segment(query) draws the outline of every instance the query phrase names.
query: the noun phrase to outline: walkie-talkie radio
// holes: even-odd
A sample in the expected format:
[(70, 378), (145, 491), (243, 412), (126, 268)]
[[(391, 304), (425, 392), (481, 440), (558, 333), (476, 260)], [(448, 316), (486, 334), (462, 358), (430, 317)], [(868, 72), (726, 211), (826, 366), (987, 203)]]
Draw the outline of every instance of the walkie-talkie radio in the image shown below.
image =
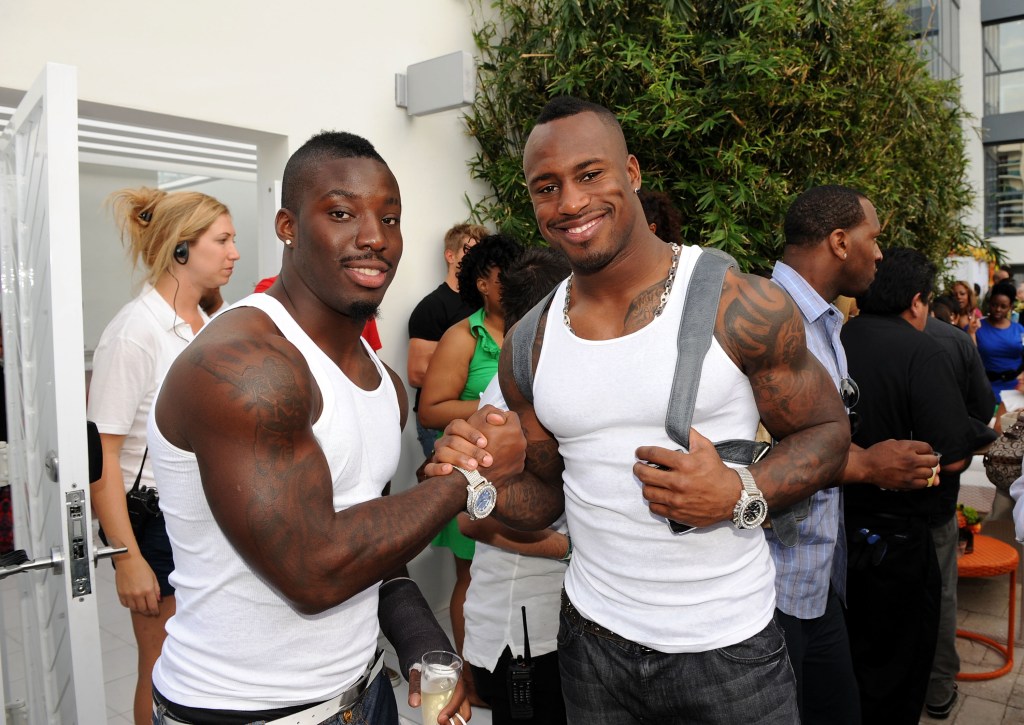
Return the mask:
[(510, 664), (508, 671), (508, 686), (511, 718), (515, 720), (531, 719), (534, 715), (533, 700), (533, 665), (531, 657), (525, 605), (522, 610), (524, 637), (524, 655), (517, 656), (514, 662)]

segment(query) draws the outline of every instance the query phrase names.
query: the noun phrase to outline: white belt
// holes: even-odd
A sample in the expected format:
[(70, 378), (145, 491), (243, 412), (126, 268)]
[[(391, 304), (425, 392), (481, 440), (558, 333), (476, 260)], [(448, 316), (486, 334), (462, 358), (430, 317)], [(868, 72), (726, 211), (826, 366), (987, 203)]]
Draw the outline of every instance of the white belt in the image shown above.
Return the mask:
[[(383, 651), (378, 651), (374, 660), (356, 683), (340, 694), (324, 702), (311, 706), (306, 709), (266, 723), (266, 725), (317, 725), (341, 711), (351, 707), (380, 673), (384, 665)], [(169, 713), (164, 713), (163, 718), (166, 723), (181, 723)]]

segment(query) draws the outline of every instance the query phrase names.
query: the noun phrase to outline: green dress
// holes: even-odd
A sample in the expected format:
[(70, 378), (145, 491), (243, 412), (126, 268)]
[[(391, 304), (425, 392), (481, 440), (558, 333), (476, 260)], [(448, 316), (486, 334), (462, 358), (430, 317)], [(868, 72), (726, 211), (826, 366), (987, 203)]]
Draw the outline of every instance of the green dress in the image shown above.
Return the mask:
[[(471, 333), (477, 342), (470, 362), (465, 386), (459, 397), (460, 400), (479, 400), (480, 396), (497, 372), (500, 347), (484, 326), (484, 311), (482, 307), (468, 318)], [(463, 535), (459, 530), (457, 520), (453, 518), (431, 542), (437, 546), (449, 547), (459, 559), (472, 560), (475, 549), (475, 541)]]

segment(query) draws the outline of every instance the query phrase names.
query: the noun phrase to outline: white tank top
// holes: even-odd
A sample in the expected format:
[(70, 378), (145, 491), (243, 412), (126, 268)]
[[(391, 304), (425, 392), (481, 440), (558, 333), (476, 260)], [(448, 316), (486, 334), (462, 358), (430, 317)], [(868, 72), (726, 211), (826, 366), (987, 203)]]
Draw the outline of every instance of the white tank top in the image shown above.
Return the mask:
[[(176, 612), (166, 625), (167, 637), (153, 673), (154, 684), (167, 699), (189, 707), (246, 710), (270, 709), (325, 700), (345, 690), (357, 680), (375, 652), (379, 629), (377, 618), (378, 583), (319, 615), (301, 615), (277, 592), (266, 584), (237, 554), (214, 519), (204, 494), (195, 455), (167, 443), (151, 414), (148, 427), (149, 453), (161, 491), (161, 505), (176, 564), (170, 580), (176, 588)], [(380, 374), (381, 384), (369, 392), (358, 387), (313, 343), (275, 298), (257, 293), (234, 305), (260, 308), (304, 357), (321, 392), (324, 407), (312, 430), (325, 454), (334, 483), (333, 507), (339, 511), (377, 497), (397, 469), (400, 450), (400, 409), (391, 377), (368, 345), (364, 345)]]
[[(678, 450), (664, 428), (677, 354), (677, 333), (687, 287), (700, 247), (683, 247), (673, 290), (664, 313), (640, 330), (612, 340), (592, 341), (577, 338), (565, 326), (562, 314), (566, 283), (562, 282), (551, 304), (534, 384), (535, 408), (540, 423), (556, 437), (565, 466), (564, 479), (566, 515), (575, 550), (564, 583), (572, 602), (584, 616), (633, 641), (666, 653), (706, 651), (742, 641), (764, 629), (774, 612), (774, 569), (762, 529), (739, 531), (729, 521), (681, 535), (672, 534), (665, 518), (652, 514), (632, 470), (638, 446), (655, 445)], [(712, 441), (754, 437), (759, 417), (748, 380), (714, 339), (703, 365), (692, 426)]]

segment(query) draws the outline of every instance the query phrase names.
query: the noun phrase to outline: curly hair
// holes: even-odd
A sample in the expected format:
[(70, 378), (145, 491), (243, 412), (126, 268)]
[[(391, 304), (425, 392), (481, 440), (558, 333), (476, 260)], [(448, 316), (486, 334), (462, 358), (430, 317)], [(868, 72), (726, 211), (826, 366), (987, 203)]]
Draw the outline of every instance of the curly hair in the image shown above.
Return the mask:
[(483, 299), (476, 285), (477, 280), (488, 275), (493, 268), (504, 269), (517, 260), (523, 252), (522, 246), (513, 237), (500, 233), (487, 235), (466, 252), (461, 261), (457, 274), (460, 296), (469, 305), (475, 309), (483, 306)]
[(1008, 299), (1011, 306), (1013, 305), (1016, 300), (1016, 289), (1012, 283), (1005, 281), (1000, 281), (992, 287), (989, 297), (990, 302), (995, 296), (1004, 296)]
[(972, 284), (962, 280), (956, 280), (953, 284), (948, 295), (956, 299), (955, 293), (956, 287), (961, 286), (967, 290), (968, 298), (967, 304), (969, 308), (965, 310), (960, 309), (958, 305), (957, 311), (958, 314), (962, 313), (965, 314), (970, 312), (978, 307), (978, 296)]

